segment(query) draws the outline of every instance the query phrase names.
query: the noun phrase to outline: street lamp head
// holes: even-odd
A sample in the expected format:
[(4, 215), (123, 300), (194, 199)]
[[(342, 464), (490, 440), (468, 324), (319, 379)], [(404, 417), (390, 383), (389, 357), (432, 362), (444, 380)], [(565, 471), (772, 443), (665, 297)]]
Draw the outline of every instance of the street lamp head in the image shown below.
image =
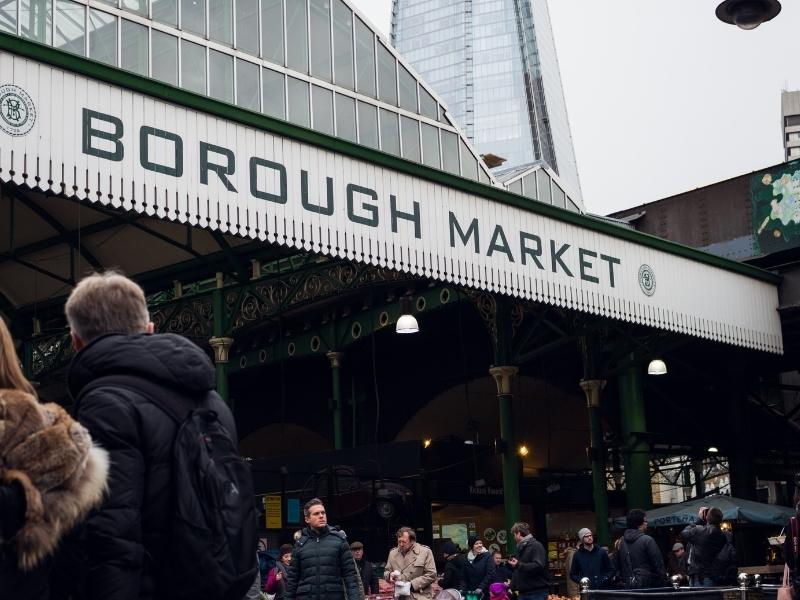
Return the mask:
[(780, 13), (781, 7), (779, 0), (725, 0), (719, 4), (716, 10), (716, 14), (717, 18), (726, 23), (735, 25), (744, 30), (751, 30), (757, 27), (761, 24), (772, 19)]

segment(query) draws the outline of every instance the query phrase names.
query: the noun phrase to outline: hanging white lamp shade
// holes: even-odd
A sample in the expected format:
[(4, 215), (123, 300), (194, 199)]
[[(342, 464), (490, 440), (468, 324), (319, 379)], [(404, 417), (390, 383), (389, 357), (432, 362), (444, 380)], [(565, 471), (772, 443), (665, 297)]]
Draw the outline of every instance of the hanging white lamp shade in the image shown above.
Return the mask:
[(411, 314), (403, 314), (398, 320), (396, 324), (396, 333), (402, 334), (417, 333), (419, 329), (418, 323), (415, 317)]
[(666, 365), (664, 361), (660, 359), (655, 359), (649, 362), (648, 369), (648, 375), (663, 375), (667, 373), (667, 369)]

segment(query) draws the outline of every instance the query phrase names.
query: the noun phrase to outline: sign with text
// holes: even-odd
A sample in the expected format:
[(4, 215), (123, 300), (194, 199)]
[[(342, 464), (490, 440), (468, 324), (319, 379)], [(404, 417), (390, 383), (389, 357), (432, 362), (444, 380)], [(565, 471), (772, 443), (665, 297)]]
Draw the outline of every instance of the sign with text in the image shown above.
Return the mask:
[(560, 219), (370, 162), (368, 149), (361, 159), (232, 121), (0, 51), (0, 106), (5, 124), (0, 130), (0, 179), (148, 215), (312, 252), (409, 272), (425, 277), (743, 346), (781, 353), (782, 349), (776, 284), (644, 244), (594, 227)]
[(280, 495), (267, 495), (264, 497), (265, 519), (265, 527), (268, 529), (278, 529), (282, 528), (282, 500)]

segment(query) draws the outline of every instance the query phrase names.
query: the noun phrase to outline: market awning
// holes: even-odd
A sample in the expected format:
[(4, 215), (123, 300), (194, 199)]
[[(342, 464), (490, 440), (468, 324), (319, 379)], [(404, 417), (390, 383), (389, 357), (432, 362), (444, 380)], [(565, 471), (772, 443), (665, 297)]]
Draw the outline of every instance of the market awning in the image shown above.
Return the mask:
[[(526, 199), (514, 194), (279, 121), (13, 37), (0, 35), (0, 180), (52, 194), (70, 196), (123, 211), (237, 237), (360, 262), (448, 282), (760, 350), (782, 353), (782, 338), (778, 313), (777, 276), (752, 267), (726, 260), (588, 217)], [(0, 269), (0, 292), (13, 299), (14, 285)]]
[[(655, 528), (687, 525), (694, 522), (698, 516), (698, 512), (701, 507), (717, 507), (722, 511), (724, 520), (780, 527), (788, 525), (789, 519), (795, 515), (795, 511), (791, 508), (752, 501), (724, 495), (711, 495), (647, 511), (647, 517), (648, 527)], [(625, 517), (614, 519), (615, 526), (619, 528), (625, 528)]]

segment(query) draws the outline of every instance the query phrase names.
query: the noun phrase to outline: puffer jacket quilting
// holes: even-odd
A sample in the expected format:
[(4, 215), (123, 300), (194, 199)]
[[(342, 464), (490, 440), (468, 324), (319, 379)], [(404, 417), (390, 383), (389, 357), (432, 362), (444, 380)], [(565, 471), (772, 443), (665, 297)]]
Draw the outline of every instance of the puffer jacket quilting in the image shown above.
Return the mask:
[(345, 598), (345, 589), (347, 600), (359, 600), (362, 596), (362, 583), (356, 571), (355, 563), (344, 533), (335, 528), (328, 526), (319, 533), (307, 527), (303, 529), (303, 534), (295, 545), (288, 571), (285, 597), (300, 600), (336, 600)]

